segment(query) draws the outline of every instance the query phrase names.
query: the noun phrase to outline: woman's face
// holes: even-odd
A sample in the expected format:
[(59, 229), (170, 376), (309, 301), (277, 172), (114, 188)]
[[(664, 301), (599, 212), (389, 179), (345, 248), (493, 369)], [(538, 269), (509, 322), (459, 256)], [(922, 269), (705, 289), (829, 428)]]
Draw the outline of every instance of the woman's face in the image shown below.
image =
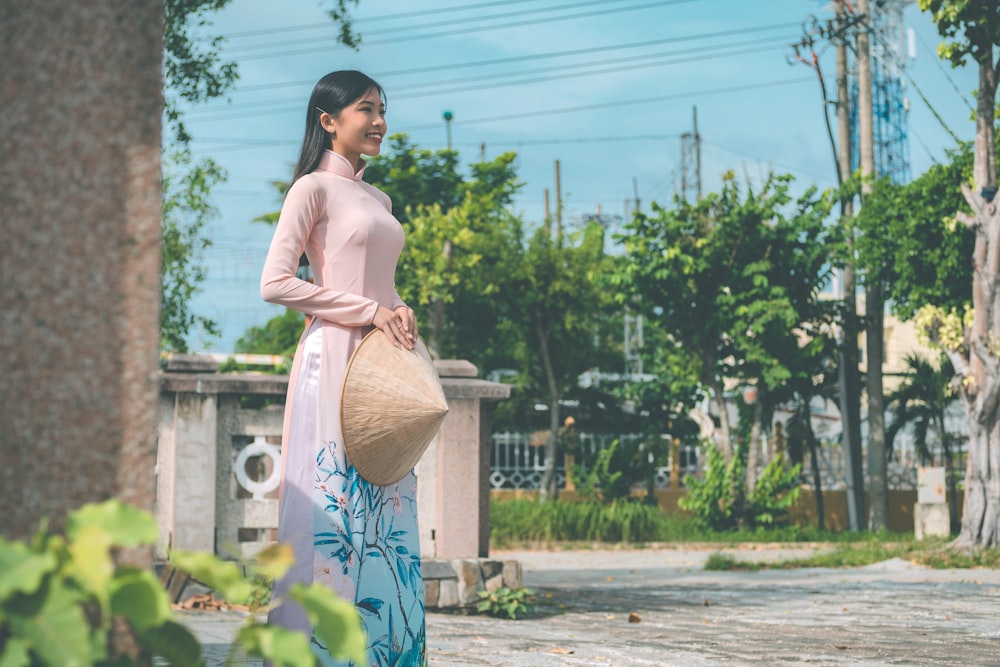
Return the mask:
[(320, 119), (324, 129), (332, 134), (332, 150), (348, 159), (351, 164), (358, 165), (362, 155), (379, 155), (381, 143), (386, 133), (385, 106), (378, 90), (373, 88), (359, 99), (343, 108), (336, 117), (323, 113)]

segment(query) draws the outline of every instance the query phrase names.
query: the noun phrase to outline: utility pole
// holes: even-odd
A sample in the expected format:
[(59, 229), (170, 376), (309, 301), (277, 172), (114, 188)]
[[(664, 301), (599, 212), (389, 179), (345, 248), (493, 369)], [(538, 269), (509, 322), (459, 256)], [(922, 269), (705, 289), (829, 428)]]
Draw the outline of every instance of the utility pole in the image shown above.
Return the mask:
[[(884, 401), (882, 377), (882, 366), (884, 358), (884, 299), (880, 276), (873, 273), (866, 281), (866, 334), (867, 362), (866, 386), (868, 397), (868, 467), (870, 510), (869, 529), (876, 530), (887, 529), (888, 515), (886, 442), (884, 416)], [(872, 70), (870, 33), (873, 22), (869, 0), (858, 0), (858, 10), (864, 19), (857, 34), (858, 79), (859, 85), (858, 103), (860, 158), (862, 179), (862, 204), (872, 190), (871, 180), (875, 173), (873, 108), (872, 99)]]
[[(824, 117), (833, 153), (838, 183), (842, 185), (849, 179), (851, 172), (852, 144), (847, 47), (849, 36), (863, 18), (847, 10), (846, 0), (835, 0), (836, 18), (823, 22), (811, 16), (804, 25), (803, 38), (792, 46), (788, 62), (805, 64), (816, 72), (822, 93)], [(860, 430), (860, 380), (858, 368), (857, 341), (858, 336), (855, 273), (853, 257), (852, 197), (841, 195), (841, 217), (846, 229), (850, 253), (842, 274), (844, 317), (837, 327), (839, 401), (844, 452), (848, 523), (850, 531), (859, 531), (866, 525), (862, 446)], [(836, 97), (837, 137), (835, 141), (828, 111), (829, 101), (815, 46), (817, 37), (830, 41), (836, 48)]]
[(561, 185), (561, 181), (560, 160), (555, 160), (555, 211), (556, 233), (557, 244), (561, 247), (562, 243), (562, 208)]
[[(847, 469), (847, 493), (849, 526), (852, 531), (861, 530), (864, 525), (864, 486), (860, 424), (860, 383), (857, 348), (858, 337), (856, 284), (854, 259), (853, 202), (851, 196), (841, 195), (841, 219), (849, 228), (846, 233), (850, 256), (843, 269), (842, 284), (845, 315), (840, 327), (838, 378), (843, 440)], [(834, 35), (836, 54), (837, 122), (839, 182), (843, 183), (849, 179), (851, 172), (851, 151), (850, 110), (848, 89), (847, 24), (844, 0), (835, 0), (836, 18)]]

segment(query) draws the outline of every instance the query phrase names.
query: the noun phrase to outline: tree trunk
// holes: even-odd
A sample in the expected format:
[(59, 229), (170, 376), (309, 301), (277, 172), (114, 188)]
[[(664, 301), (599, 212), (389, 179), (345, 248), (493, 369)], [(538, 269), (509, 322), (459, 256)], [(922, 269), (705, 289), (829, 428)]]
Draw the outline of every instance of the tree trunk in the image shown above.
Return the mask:
[(762, 459), (761, 444), (764, 394), (762, 389), (758, 388), (758, 394), (754, 405), (750, 439), (748, 445), (747, 460), (746, 491), (748, 496), (752, 495), (755, 487), (758, 475), (758, 468)]
[(820, 453), (816, 437), (812, 429), (808, 403), (806, 403), (803, 416), (807, 443), (810, 454), (810, 461), (813, 480), (814, 492), (818, 521), (817, 526), (819, 530), (825, 530), (825, 510), (821, 479), (821, 474), (819, 462)]
[(545, 446), (545, 467), (540, 487), (540, 502), (558, 499), (558, 486), (557, 465), (558, 445), (557, 436), (560, 418), (558, 385), (556, 380), (547, 338), (543, 324), (543, 317), (537, 309), (535, 313), (536, 333), (539, 343), (539, 350), (548, 385), (550, 422), (549, 434)]
[[(974, 187), (962, 184), (962, 191), (974, 215), (959, 213), (958, 218), (977, 232), (973, 260), (973, 322), (968, 338), (968, 357), (959, 359), (955, 369), (966, 378), (963, 387), (970, 438), (966, 470), (965, 495), (961, 533), (952, 545), (961, 548), (1000, 546), (1000, 416), (998, 412), (998, 395), (1000, 391), (1000, 360), (995, 352), (996, 341), (1000, 339), (1000, 212), (997, 199), (989, 200), (983, 188), (996, 185), (996, 166), (994, 136), (994, 119), (999, 63), (993, 65), (993, 45), (986, 38), (983, 43), (972, 45), (979, 67), (979, 76), (974, 153)], [(953, 363), (958, 355), (952, 354)]]
[(730, 429), (727, 409), (723, 392), (723, 383), (714, 377), (706, 382), (712, 392), (712, 401), (717, 411), (720, 423), (720, 442), (717, 443), (727, 464), (731, 459), (733, 455), (733, 449), (730, 434)]
[(882, 369), (884, 358), (884, 308), (881, 286), (876, 278), (869, 287), (866, 305), (866, 344), (868, 352), (866, 383), (868, 398), (868, 480), (870, 513), (869, 528), (874, 531), (888, 529), (888, 493), (886, 436), (884, 414), (883, 374)]

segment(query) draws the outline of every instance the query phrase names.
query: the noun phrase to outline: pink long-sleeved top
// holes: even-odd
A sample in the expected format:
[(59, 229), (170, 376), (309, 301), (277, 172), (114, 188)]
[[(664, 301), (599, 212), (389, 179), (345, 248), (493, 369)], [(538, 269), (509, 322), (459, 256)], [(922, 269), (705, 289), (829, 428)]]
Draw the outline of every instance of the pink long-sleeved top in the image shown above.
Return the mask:
[[(394, 277), (398, 258), (404, 244), (404, 230), (392, 214), (390, 198), (373, 186), (362, 181), (365, 166), (356, 172), (345, 157), (327, 150), (313, 172), (298, 179), (288, 191), (266, 259), (261, 280), (261, 294), (264, 300), (298, 310), (319, 319), (323, 328), (322, 364), (320, 372), (321, 428), (323, 441), (341, 442), (339, 415), (341, 384), (350, 356), (372, 322), (379, 305), (392, 309), (405, 305), (396, 291)], [(295, 390), (302, 345), (300, 341), (291, 373), (285, 413), (285, 443), (288, 435), (288, 419)], [(299, 259), (304, 251), (311, 264), (315, 284), (296, 277)]]

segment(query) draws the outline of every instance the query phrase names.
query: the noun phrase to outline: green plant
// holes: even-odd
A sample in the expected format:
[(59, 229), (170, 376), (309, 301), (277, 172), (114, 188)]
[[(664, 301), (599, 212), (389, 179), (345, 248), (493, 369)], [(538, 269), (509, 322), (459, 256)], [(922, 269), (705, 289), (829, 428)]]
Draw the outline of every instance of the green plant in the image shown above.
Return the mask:
[(684, 486), (688, 489), (687, 494), (678, 501), (679, 507), (692, 513), (697, 521), (705, 528), (718, 531), (737, 527), (738, 521), (734, 506), (739, 500), (737, 494), (741, 491), (745, 473), (742, 458), (735, 454), (727, 464), (722, 454), (714, 444), (707, 444), (704, 448), (706, 461), (703, 478), (699, 479), (689, 474), (684, 477)]
[(624, 474), (621, 468), (619, 459), (620, 441), (616, 438), (609, 446), (599, 450), (589, 466), (578, 464), (572, 465), (570, 473), (577, 490), (581, 497), (593, 502), (609, 502), (615, 499), (627, 497), (629, 493), (628, 479), (623, 479)]
[(641, 502), (622, 500), (607, 505), (588, 501), (577, 502), (558, 500), (542, 504), (528, 499), (491, 504), (491, 540), (496, 546), (521, 542), (545, 542), (582, 540), (604, 542), (648, 542), (659, 538), (662, 515), (658, 508)]
[(754, 488), (747, 498), (746, 517), (753, 526), (776, 524), (796, 502), (801, 494), (801, 487), (797, 484), (801, 473), (801, 464), (786, 467), (786, 459), (783, 452), (771, 459), (761, 472)]
[[(65, 537), (49, 531), (44, 525), (29, 543), (0, 539), (0, 664), (4, 667), (125, 667), (135, 664), (127, 655), (116, 655), (108, 640), (113, 626), (127, 625), (143, 653), (163, 659), (168, 665), (187, 666), (201, 664), (201, 646), (191, 632), (174, 618), (168, 594), (152, 571), (115, 563), (118, 550), (154, 544), (159, 530), (151, 515), (115, 500), (83, 506), (69, 515)], [(214, 589), (216, 593), (232, 603), (260, 597), (262, 582), (284, 575), (292, 561), (290, 549), (278, 546), (264, 551), (252, 565), (224, 561), (210, 553), (174, 552), (171, 564)], [(326, 641), (335, 656), (365, 662), (366, 640), (355, 608), (321, 586), (299, 586), (289, 594), (306, 609), (317, 635)], [(250, 615), (235, 641), (246, 654), (270, 660), (276, 665), (300, 667), (319, 665), (304, 635), (262, 623)]]
[(520, 616), (531, 613), (534, 609), (532, 602), (534, 594), (532, 590), (525, 588), (515, 588), (501, 587), (491, 591), (483, 591), (479, 592), (480, 601), (477, 607), (478, 611), (496, 617), (505, 617), (515, 620)]
[(784, 455), (780, 454), (769, 461), (760, 474), (753, 490), (747, 495), (745, 491), (746, 466), (743, 457), (737, 452), (727, 464), (716, 446), (710, 444), (705, 447), (706, 463), (703, 480), (687, 474), (684, 483), (689, 492), (677, 502), (681, 508), (690, 512), (707, 529), (721, 531), (777, 524), (802, 493), (797, 483), (802, 468), (798, 464), (787, 469)]

